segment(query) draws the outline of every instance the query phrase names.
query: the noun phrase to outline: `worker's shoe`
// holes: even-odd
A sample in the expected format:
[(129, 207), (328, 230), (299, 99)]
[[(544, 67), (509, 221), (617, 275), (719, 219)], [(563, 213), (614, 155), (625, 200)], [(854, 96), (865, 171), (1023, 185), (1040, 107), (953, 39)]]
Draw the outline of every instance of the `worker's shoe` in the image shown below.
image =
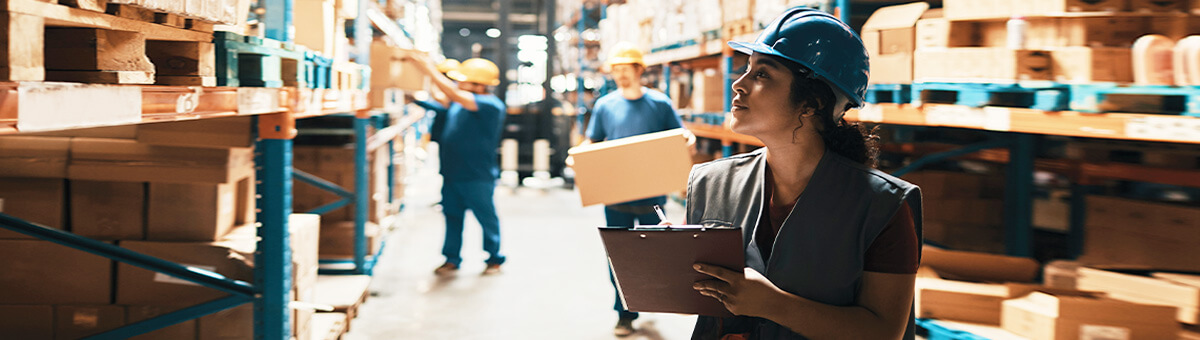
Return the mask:
[(482, 274), (485, 275), (491, 275), (498, 274), (502, 271), (500, 270), (501, 266), (500, 264), (488, 264)]
[(623, 337), (628, 336), (634, 333), (633, 323), (634, 319), (620, 318), (618, 322), (614, 328), (613, 332), (615, 336)]
[(434, 273), (438, 275), (449, 275), (457, 272), (458, 266), (454, 264), (450, 263), (445, 263), (439, 267), (435, 269)]

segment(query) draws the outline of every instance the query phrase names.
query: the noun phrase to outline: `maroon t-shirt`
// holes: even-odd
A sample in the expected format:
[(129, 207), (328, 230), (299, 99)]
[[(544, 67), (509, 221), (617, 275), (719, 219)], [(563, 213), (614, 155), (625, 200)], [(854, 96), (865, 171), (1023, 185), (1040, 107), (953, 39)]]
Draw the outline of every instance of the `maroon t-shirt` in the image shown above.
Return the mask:
[[(897, 213), (882, 231), (867, 250), (864, 261), (864, 271), (896, 274), (915, 274), (919, 265), (918, 254), (919, 243), (916, 234), (914, 220), (910, 207), (904, 202)], [(771, 228), (758, 228), (755, 237), (765, 260), (770, 258), (774, 240), (785, 220), (792, 210), (795, 203), (786, 205), (776, 203), (773, 197), (773, 176), (767, 167), (764, 194), (768, 199), (768, 204), (765, 213), (761, 215), (759, 226), (771, 226)]]

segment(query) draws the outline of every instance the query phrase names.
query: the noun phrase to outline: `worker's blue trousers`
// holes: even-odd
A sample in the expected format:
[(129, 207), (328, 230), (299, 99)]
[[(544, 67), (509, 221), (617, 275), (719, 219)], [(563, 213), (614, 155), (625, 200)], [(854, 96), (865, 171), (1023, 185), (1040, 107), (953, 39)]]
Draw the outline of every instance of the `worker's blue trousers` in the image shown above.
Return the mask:
[[(645, 213), (635, 213), (620, 207), (605, 206), (605, 210), (606, 222), (607, 226), (612, 226), (635, 227), (635, 219), (638, 225), (656, 225), (661, 222), (660, 218), (648, 207), (639, 207), (634, 209), (646, 210), (651, 212)], [(615, 299), (613, 310), (617, 311), (620, 319), (637, 319), (639, 315), (637, 312), (631, 312), (626, 309), (623, 304), (617, 292)], [(609, 276), (614, 288), (615, 293), (617, 290), (616, 283), (610, 268)]]
[(500, 253), (500, 226), (494, 203), (495, 181), (490, 180), (474, 181), (459, 181), (447, 180), (443, 183), (442, 192), (442, 203), (446, 226), (446, 233), (442, 253), (446, 258), (446, 262), (459, 266), (462, 261), (460, 251), (462, 246), (465, 212), (469, 209), (476, 218), (483, 229), (483, 248), (491, 255), (485, 262), (489, 264), (501, 264), (505, 262), (505, 256)]

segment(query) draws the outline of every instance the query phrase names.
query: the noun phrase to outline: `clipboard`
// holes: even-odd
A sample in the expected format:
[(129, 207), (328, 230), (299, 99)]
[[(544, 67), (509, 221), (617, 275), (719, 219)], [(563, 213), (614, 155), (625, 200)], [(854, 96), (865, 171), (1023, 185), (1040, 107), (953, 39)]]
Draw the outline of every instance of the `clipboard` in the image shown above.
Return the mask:
[(656, 312), (727, 317), (732, 315), (718, 300), (700, 294), (691, 287), (695, 282), (714, 278), (696, 271), (691, 267), (697, 261), (739, 270), (745, 266), (741, 229), (730, 227), (704, 227), (697, 225), (681, 225), (677, 226), (656, 226), (648, 228), (600, 227), (599, 232), (607, 252), (621, 298), (627, 310), (638, 312)]

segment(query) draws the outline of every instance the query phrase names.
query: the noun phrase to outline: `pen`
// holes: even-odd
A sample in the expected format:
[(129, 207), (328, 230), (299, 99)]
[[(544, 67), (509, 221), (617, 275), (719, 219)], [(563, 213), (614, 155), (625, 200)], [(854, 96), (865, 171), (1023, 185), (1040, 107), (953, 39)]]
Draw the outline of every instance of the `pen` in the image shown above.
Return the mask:
[(664, 212), (663, 211), (660, 206), (656, 204), (657, 205), (653, 205), (653, 208), (660, 219), (660, 221), (666, 221), (667, 219)]

